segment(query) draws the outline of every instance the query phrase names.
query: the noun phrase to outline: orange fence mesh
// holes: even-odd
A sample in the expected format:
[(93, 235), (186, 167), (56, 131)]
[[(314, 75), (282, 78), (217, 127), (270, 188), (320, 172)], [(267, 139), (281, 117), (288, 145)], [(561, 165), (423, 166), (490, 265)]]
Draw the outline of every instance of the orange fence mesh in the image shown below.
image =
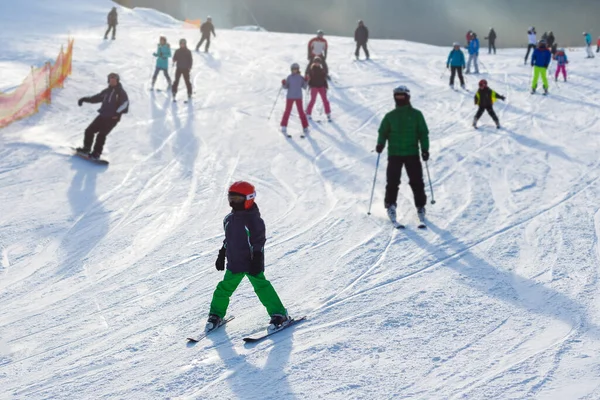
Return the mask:
[(65, 78), (71, 74), (71, 69), (73, 46), (74, 40), (70, 38), (66, 52), (61, 48), (59, 55), (54, 63), (47, 62), (44, 66), (38, 68), (32, 67), (31, 72), (17, 88), (12, 93), (0, 93), (0, 129), (15, 121), (32, 115), (38, 112), (40, 104), (51, 103), (52, 88), (62, 88)]
[(185, 19), (184, 24), (184, 28), (196, 29), (200, 27), (201, 23), (201, 21), (200, 19), (194, 20)]

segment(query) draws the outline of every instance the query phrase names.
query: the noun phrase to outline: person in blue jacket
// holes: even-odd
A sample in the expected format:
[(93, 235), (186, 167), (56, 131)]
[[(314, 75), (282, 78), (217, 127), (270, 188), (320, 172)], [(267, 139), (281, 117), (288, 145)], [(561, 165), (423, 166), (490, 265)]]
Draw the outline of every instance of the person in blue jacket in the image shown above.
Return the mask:
[(540, 40), (538, 47), (534, 50), (531, 61), (531, 65), (534, 69), (532, 88), (531, 93), (533, 94), (536, 92), (537, 86), (540, 77), (541, 75), (545, 96), (548, 92), (547, 69), (552, 59), (552, 55), (550, 51), (547, 47), (545, 41)]
[(587, 57), (585, 58), (593, 58), (595, 57), (592, 50), (591, 45), (592, 47), (592, 37), (590, 33), (586, 32), (584, 32), (583, 35), (585, 39), (586, 45)]
[(152, 78), (152, 82), (151, 89), (153, 90), (158, 75), (160, 71), (164, 71), (163, 72), (168, 84), (168, 88), (172, 87), (171, 86), (171, 79), (168, 73), (169, 60), (168, 60), (171, 56), (171, 51), (170, 46), (165, 36), (161, 36), (157, 47), (157, 51), (152, 55), (157, 58), (155, 71)]
[(466, 69), (466, 74), (470, 73), (471, 65), (473, 62), (474, 66), (474, 73), (479, 74), (478, 62), (478, 58), (480, 45), (479, 40), (476, 33), (472, 33), (472, 37), (469, 43), (468, 50), (469, 56)]
[(454, 81), (457, 73), (462, 87), (464, 90), (465, 86), (463, 75), (462, 72), (465, 67), (465, 58), (464, 54), (460, 48), (460, 44), (457, 42), (453, 42), (453, 48), (449, 54), (447, 61), (447, 68), (451, 69), (450, 83), (450, 87), (454, 89)]

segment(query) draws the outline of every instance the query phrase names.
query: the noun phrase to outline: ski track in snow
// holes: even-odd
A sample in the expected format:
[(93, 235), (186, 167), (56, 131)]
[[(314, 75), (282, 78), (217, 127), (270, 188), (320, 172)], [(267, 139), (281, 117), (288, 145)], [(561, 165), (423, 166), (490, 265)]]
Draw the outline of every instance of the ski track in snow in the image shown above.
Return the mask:
[[(164, 33), (174, 48), (181, 36), (194, 48), (198, 35), (170, 18), (148, 9), (121, 10), (117, 41), (102, 41), (102, 23), (112, 2), (89, 0), (65, 7), (29, 0), (13, 4), (0, 19), (23, 39), (20, 46), (6, 48), (8, 78), (56, 52), (68, 30), (76, 39), (72, 76), (40, 113), (3, 129), (0, 135), (0, 336), (0, 398), (72, 398), (218, 399), (227, 398), (383, 398), (496, 399), (501, 398), (600, 399), (599, 243), (600, 232), (598, 138), (599, 69), (597, 60), (584, 60), (581, 51), (570, 52), (569, 83), (551, 81), (550, 96), (530, 95), (530, 68), (520, 65), (523, 49), (502, 50), (495, 56), (482, 55), (481, 75), (467, 75), (468, 92), (450, 90), (444, 67), (449, 49), (399, 41), (371, 40), (372, 60), (354, 61), (347, 56), (355, 49), (351, 38), (331, 37), (329, 63), (334, 79), (329, 92), (334, 122), (311, 123), (311, 132), (304, 140), (295, 110), (289, 124), (290, 140), (277, 132), (286, 93), (281, 95), (271, 121), (266, 119), (291, 62), (302, 61), (309, 36), (220, 30), (208, 54), (194, 52), (194, 100), (184, 105), (182, 83), (175, 105), (161, 74), (154, 92), (149, 91), (155, 40)], [(229, 306), (235, 321), (191, 347), (184, 338), (202, 331), (211, 295), (222, 274), (214, 270), (214, 259), (223, 239), (222, 218), (229, 212), (225, 194), (231, 181), (246, 179), (257, 185), (257, 201), (267, 225), (266, 273), (293, 316), (308, 315), (308, 320), (259, 344), (245, 345), (240, 338), (264, 329), (268, 318), (247, 281), (240, 285)], [(431, 173), (437, 204), (428, 206), (428, 230), (417, 230), (412, 195), (404, 174), (399, 196), (399, 218), (408, 228), (402, 231), (391, 228), (383, 208), (386, 156), (382, 157), (371, 216), (366, 216), (376, 157), (373, 151), (381, 118), (393, 107), (391, 90), (400, 83), (411, 87), (413, 105), (423, 111), (431, 132)], [(83, 131), (96, 113), (96, 105), (75, 106), (77, 98), (102, 90), (108, 71), (118, 71), (131, 100), (130, 111), (107, 140), (105, 155), (111, 165), (105, 169), (72, 157), (68, 146), (79, 145)], [(508, 100), (495, 104), (503, 129), (497, 130), (487, 114), (472, 128), (474, 90), (481, 77)], [(314, 119), (323, 119), (322, 106), (317, 102)]]

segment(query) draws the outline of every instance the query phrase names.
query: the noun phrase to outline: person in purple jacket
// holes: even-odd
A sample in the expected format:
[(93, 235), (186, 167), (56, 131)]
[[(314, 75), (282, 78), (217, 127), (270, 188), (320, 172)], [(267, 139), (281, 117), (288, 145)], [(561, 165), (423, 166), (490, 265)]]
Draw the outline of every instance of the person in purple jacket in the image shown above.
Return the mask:
[(282, 80), (282, 84), (283, 88), (287, 89), (287, 100), (285, 110), (281, 122), (281, 130), (283, 133), (287, 133), (287, 127), (290, 115), (294, 104), (296, 105), (303, 129), (303, 133), (307, 135), (309, 123), (303, 108), (303, 89), (307, 89), (307, 83), (304, 77), (300, 73), (300, 67), (298, 63), (293, 63), (291, 66), (291, 73), (286, 79)]

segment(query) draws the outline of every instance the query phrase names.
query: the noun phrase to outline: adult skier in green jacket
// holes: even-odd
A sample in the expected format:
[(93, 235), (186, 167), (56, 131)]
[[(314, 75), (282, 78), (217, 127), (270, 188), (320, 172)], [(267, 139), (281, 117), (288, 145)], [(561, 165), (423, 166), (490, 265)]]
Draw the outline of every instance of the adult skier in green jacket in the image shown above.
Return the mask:
[(396, 222), (397, 199), (402, 169), (404, 165), (409, 179), (409, 184), (413, 192), (415, 205), (420, 219), (424, 221), (425, 211), (425, 205), (427, 200), (423, 178), (423, 171), (419, 155), (419, 151), (424, 162), (429, 160), (429, 147), (428, 128), (422, 113), (410, 105), (410, 90), (405, 86), (398, 86), (393, 92), (396, 108), (392, 111), (386, 114), (381, 123), (376, 149), (378, 153), (382, 153), (387, 141), (388, 147), (387, 183), (385, 198), (385, 207), (392, 222)]

